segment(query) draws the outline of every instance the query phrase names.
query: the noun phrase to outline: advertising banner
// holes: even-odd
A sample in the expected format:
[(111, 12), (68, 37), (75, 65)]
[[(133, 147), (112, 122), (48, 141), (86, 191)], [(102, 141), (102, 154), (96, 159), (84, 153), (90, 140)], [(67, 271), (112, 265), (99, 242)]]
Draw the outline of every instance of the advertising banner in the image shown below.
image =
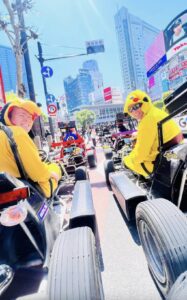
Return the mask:
[(103, 90), (104, 94), (105, 103), (106, 102), (110, 102), (112, 99), (112, 91), (111, 87), (108, 87)]
[(178, 53), (182, 50), (186, 48), (187, 48), (187, 10), (185, 10), (172, 20), (169, 24), (164, 31), (165, 46), (166, 48), (167, 56), (167, 60), (168, 60), (174, 55)]
[(152, 75), (160, 66), (166, 62), (166, 58), (165, 55), (166, 53), (165, 48), (164, 35), (162, 30), (156, 37), (154, 41), (151, 45), (147, 50), (145, 54), (145, 62), (146, 70), (147, 74), (148, 72), (152, 73), (147, 76), (148, 77)]
[(167, 60), (166, 55), (164, 55), (164, 56), (160, 58), (158, 62), (147, 72), (147, 76), (148, 78), (156, 72), (159, 68), (161, 66), (165, 64)]

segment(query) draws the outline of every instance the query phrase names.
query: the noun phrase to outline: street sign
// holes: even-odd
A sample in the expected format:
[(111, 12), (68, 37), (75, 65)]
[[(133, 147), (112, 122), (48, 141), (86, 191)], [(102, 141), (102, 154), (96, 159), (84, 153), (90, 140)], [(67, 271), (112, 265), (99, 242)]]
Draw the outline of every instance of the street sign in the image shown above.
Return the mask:
[(51, 94), (47, 94), (46, 98), (47, 104), (51, 104), (56, 102), (56, 100), (55, 96)]
[(46, 78), (52, 77), (53, 73), (53, 69), (51, 67), (47, 66), (43, 66), (41, 70), (42, 75)]
[(48, 114), (51, 116), (55, 116), (57, 112), (57, 108), (55, 104), (50, 104), (47, 106)]
[(86, 43), (86, 46), (87, 54), (89, 54), (103, 52), (105, 51), (104, 44), (103, 40), (95, 40), (91, 41), (87, 41)]

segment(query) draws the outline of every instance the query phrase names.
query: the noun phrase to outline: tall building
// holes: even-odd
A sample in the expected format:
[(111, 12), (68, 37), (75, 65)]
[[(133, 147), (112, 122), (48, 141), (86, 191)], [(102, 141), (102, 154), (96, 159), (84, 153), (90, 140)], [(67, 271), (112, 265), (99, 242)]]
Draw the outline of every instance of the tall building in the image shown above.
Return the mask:
[(75, 108), (81, 105), (90, 105), (91, 103), (90, 98), (89, 100), (89, 95), (94, 89), (92, 80), (91, 75), (90, 75), (88, 70), (84, 69), (79, 69), (79, 73), (75, 79), (74, 79), (70, 76), (64, 79), (64, 86), (68, 111), (70, 111)]
[(103, 94), (103, 78), (102, 74), (99, 70), (99, 68), (96, 60), (88, 60), (83, 63), (83, 69), (85, 69), (89, 71), (89, 73), (91, 76), (93, 84), (93, 91), (90, 95), (90, 97), (92, 104), (104, 103)]
[[(11, 48), (9, 47), (0, 45), (0, 64), (2, 71), (3, 80), (4, 84), (5, 92), (7, 92), (11, 91), (16, 92), (17, 90), (16, 71), (16, 63), (14, 54)], [(25, 68), (25, 64), (23, 62), (23, 82), (27, 91), (27, 95), (29, 94), (28, 91), (28, 86)]]
[(126, 7), (122, 7), (115, 16), (115, 25), (117, 36), (118, 43), (119, 47), (121, 68), (123, 81), (124, 91), (125, 96), (134, 89), (141, 89), (145, 90), (147, 85), (145, 64), (144, 55), (146, 50), (153, 41), (159, 32), (159, 30), (151, 25), (145, 22), (139, 18), (129, 13)]

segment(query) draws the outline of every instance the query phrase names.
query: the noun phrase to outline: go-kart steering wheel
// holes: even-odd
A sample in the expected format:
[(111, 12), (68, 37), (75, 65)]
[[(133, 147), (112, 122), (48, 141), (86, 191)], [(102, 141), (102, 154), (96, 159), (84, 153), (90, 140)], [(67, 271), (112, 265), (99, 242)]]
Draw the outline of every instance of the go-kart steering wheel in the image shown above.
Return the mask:
[(69, 136), (67, 139), (67, 141), (72, 141), (76, 139), (73, 137), (73, 136)]
[(47, 152), (45, 150), (41, 149), (39, 150), (38, 150), (40, 158), (41, 158), (42, 162), (46, 162), (48, 160), (48, 156), (49, 156)]

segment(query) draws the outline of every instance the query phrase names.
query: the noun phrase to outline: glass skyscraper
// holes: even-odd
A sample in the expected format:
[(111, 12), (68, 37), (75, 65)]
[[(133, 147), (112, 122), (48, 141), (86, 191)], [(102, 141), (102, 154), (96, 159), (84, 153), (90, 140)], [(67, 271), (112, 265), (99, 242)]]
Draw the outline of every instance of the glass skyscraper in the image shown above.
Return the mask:
[(104, 102), (103, 95), (103, 78), (102, 74), (99, 70), (98, 64), (96, 60), (88, 60), (83, 63), (83, 69), (87, 69), (89, 71), (89, 75), (90, 73), (92, 79), (93, 85), (94, 90), (92, 94), (94, 100), (94, 104), (102, 103)]
[[(14, 54), (11, 48), (9, 47), (0, 45), (0, 67), (1, 65), (3, 79), (5, 92), (9, 92), (11, 91), (16, 92), (17, 88), (16, 73), (16, 63)], [(28, 86), (25, 68), (25, 64), (23, 62), (23, 82), (27, 91), (27, 95), (29, 94), (28, 91)]]
[(70, 111), (75, 108), (81, 105), (88, 105), (92, 103), (89, 99), (89, 95), (93, 90), (94, 89), (92, 79), (87, 69), (79, 69), (79, 73), (75, 79), (74, 79), (70, 76), (64, 79), (64, 86), (68, 111)]
[(121, 7), (115, 16), (115, 25), (117, 36), (118, 43), (119, 47), (121, 68), (123, 81), (124, 91), (125, 96), (130, 92), (135, 89), (141, 89), (145, 90), (147, 81), (146, 76), (145, 61), (144, 56), (145, 52), (150, 45), (153, 41), (159, 32), (159, 30), (151, 25), (145, 22), (139, 18), (133, 15), (129, 14), (127, 8)]

